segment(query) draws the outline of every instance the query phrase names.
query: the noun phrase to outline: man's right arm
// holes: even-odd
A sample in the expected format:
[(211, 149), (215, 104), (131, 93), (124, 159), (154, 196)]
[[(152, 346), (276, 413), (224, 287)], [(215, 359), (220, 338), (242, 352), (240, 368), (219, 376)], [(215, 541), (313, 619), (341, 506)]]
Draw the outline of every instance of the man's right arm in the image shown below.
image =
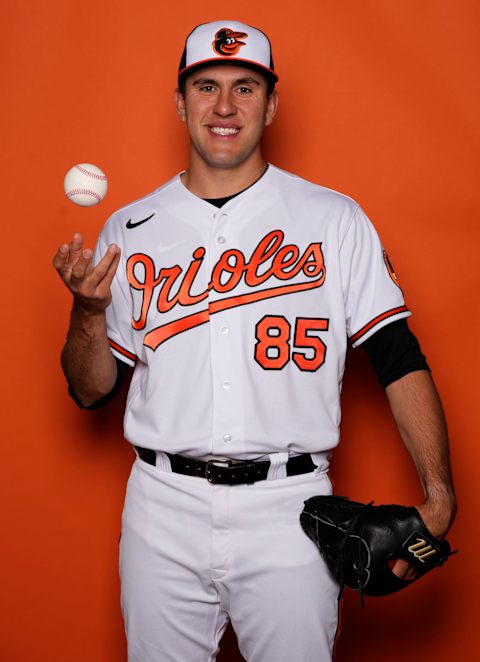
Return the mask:
[(111, 301), (111, 284), (120, 259), (120, 248), (112, 243), (102, 258), (94, 268), (92, 264), (93, 252), (89, 249), (84, 249), (81, 235), (76, 233), (69, 245), (62, 244), (53, 258), (53, 265), (64, 283), (73, 295), (73, 304), (67, 340), (62, 352), (62, 366), (66, 377), (81, 404), (87, 406), (97, 401), (110, 392), (115, 383), (117, 375), (117, 367), (108, 342), (105, 311)]

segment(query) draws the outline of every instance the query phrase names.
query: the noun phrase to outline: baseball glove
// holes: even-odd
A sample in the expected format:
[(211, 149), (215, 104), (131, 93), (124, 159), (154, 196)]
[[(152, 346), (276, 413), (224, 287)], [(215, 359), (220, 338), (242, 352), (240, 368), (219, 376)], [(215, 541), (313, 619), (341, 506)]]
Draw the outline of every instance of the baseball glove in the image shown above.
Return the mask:
[[(300, 523), (307, 536), (317, 545), (328, 567), (340, 584), (340, 596), (345, 585), (359, 592), (363, 604), (363, 594), (375, 596), (388, 595), (404, 588), (434, 568), (443, 564), (452, 553), (449, 544), (445, 539), (440, 541), (429, 532), (416, 508), (397, 505), (375, 505), (356, 502), (341, 496), (314, 496), (304, 502), (304, 508), (300, 516)], [(416, 572), (415, 580), (402, 580), (390, 570), (389, 560), (401, 558), (409, 562)]]

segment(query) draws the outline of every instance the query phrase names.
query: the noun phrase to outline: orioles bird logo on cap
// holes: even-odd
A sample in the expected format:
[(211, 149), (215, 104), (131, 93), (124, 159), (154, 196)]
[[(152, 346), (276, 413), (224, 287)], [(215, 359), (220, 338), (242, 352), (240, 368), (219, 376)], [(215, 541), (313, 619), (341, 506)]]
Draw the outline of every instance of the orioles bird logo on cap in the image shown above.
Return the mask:
[(215, 39), (212, 43), (214, 51), (224, 56), (229, 56), (236, 55), (241, 47), (247, 44), (239, 40), (247, 37), (248, 35), (242, 32), (236, 32), (227, 28), (223, 28), (215, 34)]

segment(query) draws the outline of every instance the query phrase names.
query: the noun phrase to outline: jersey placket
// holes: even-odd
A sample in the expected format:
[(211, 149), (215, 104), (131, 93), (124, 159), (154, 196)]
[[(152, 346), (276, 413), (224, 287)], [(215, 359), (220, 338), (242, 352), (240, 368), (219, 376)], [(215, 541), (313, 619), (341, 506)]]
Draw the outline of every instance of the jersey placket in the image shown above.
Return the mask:
[[(240, 452), (241, 434), (237, 413), (240, 395), (239, 376), (235, 374), (234, 365), (235, 345), (234, 337), (239, 332), (232, 325), (233, 315), (229, 309), (211, 314), (209, 322), (213, 404), (212, 454), (226, 456)], [(213, 221), (209, 244), (209, 265), (210, 273), (224, 251), (232, 247), (232, 239), (230, 229), (232, 225), (231, 213), (220, 210), (213, 214)], [(231, 294), (220, 295), (211, 288), (209, 295), (209, 308), (212, 302)]]

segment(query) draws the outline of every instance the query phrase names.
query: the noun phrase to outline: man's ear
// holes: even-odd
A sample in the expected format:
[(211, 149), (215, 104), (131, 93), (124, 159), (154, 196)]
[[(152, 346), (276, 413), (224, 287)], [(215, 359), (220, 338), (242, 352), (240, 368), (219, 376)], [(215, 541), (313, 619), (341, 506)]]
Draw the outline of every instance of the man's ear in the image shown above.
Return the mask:
[(186, 116), (185, 99), (182, 93), (179, 88), (175, 88), (175, 95), (176, 111), (179, 118), (182, 122), (186, 122)]
[(275, 89), (268, 99), (267, 104), (267, 108), (265, 120), (265, 127), (271, 124), (277, 112), (278, 106), (278, 95)]

